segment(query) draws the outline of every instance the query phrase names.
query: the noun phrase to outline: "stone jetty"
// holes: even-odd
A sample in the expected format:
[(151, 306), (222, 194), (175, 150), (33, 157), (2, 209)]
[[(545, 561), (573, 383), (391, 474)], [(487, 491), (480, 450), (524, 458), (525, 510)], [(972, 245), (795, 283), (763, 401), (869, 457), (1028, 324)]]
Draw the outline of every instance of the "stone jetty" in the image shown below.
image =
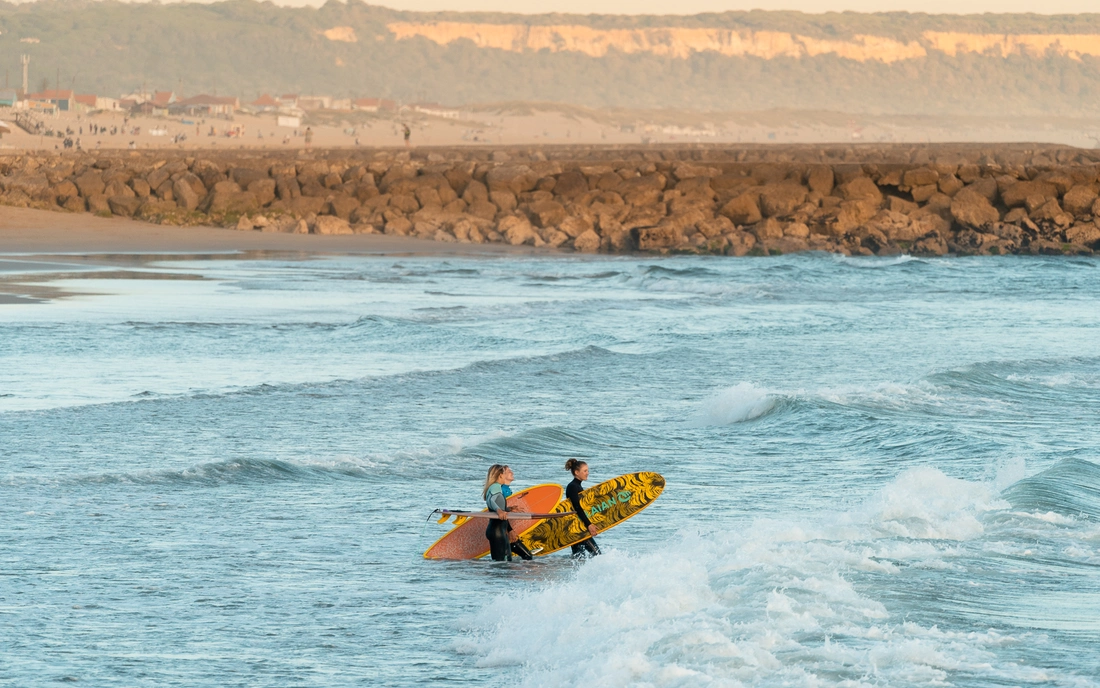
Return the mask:
[(227, 226), (246, 231), (328, 234), (381, 233), (452, 242), (500, 242), (590, 253), (704, 253), (736, 256), (781, 254), (814, 250), (856, 255), (916, 254), (1089, 254), (1100, 249), (1100, 151), (1037, 145), (1036, 144), (807, 146), (553, 147), (294, 151), (159, 151), (33, 152), (0, 154), (0, 205), (122, 216), (162, 224)]

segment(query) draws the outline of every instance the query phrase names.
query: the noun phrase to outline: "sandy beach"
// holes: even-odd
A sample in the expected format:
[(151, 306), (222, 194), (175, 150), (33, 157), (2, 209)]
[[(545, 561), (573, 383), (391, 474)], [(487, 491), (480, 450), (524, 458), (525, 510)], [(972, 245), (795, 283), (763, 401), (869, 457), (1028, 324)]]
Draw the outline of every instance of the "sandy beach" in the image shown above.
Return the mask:
[(550, 249), (494, 244), (455, 244), (415, 238), (377, 234), (369, 235), (327, 235), (248, 232), (214, 227), (157, 225), (124, 218), (103, 218), (85, 214), (70, 214), (34, 209), (0, 207), (0, 253), (41, 256), (75, 254), (112, 254), (254, 252), (259, 251), (396, 255), (509, 255), (556, 252)]
[[(154, 260), (186, 256), (263, 258), (273, 256), (306, 258), (322, 254), (458, 256), (492, 256), (560, 253), (554, 249), (500, 244), (453, 244), (409, 237), (379, 235), (349, 235), (335, 236), (248, 232), (213, 227), (157, 225), (124, 218), (104, 218), (83, 214), (70, 214), (32, 209), (0, 207), (0, 305), (24, 304), (76, 294), (50, 285), (53, 280), (108, 276), (125, 279), (180, 279), (179, 275), (150, 271), (143, 267)], [(108, 275), (101, 270), (105, 265), (117, 268)], [(81, 265), (96, 266), (95, 271), (81, 269)]]

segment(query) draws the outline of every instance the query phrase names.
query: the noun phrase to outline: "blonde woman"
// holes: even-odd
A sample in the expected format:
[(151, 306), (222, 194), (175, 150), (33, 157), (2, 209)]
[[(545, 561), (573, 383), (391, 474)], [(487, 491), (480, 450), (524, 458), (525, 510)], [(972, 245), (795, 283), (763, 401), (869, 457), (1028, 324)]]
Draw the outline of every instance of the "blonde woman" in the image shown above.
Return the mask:
[(486, 536), (489, 541), (491, 558), (495, 561), (511, 561), (511, 554), (506, 496), (503, 489), (511, 483), (514, 476), (509, 466), (494, 464), (489, 468), (483, 492), (483, 497), (489, 510), (497, 513), (500, 519), (489, 519), (486, 531)]
[(490, 519), (486, 531), (486, 536), (489, 541), (491, 558), (495, 561), (511, 561), (513, 552), (525, 560), (531, 559), (532, 555), (522, 543), (512, 536), (512, 529), (508, 521), (508, 512), (507, 499), (512, 493), (510, 486), (514, 479), (514, 474), (511, 468), (506, 465), (495, 464), (489, 468), (483, 493), (483, 497), (489, 510), (497, 513), (500, 519)]

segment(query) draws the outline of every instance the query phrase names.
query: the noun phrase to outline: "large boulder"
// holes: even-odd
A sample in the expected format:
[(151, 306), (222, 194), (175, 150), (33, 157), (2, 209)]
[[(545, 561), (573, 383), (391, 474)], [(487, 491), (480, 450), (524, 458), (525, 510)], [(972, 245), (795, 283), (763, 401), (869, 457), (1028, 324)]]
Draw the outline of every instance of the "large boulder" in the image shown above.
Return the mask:
[(834, 174), (832, 168), (826, 165), (816, 165), (810, 169), (807, 178), (807, 183), (810, 190), (827, 196), (832, 190), (834, 186)]
[(248, 187), (252, 182), (262, 180), (268, 179), (267, 172), (248, 168), (232, 168), (229, 173), (229, 179), (236, 183), (243, 189)]
[(738, 225), (745, 225), (754, 224), (762, 219), (762, 214), (758, 204), (756, 195), (751, 193), (744, 193), (731, 200), (720, 209), (719, 213)]
[(1045, 200), (1057, 199), (1057, 187), (1052, 183), (1041, 181), (1019, 181), (1004, 188), (1001, 192), (1002, 200), (1007, 207), (1025, 206), (1029, 197), (1039, 197)]
[(939, 191), (945, 195), (953, 197), (965, 186), (964, 182), (953, 174), (948, 174), (941, 176), (938, 185)]
[(255, 195), (260, 206), (266, 206), (276, 199), (276, 181), (269, 178), (255, 179), (247, 185), (247, 191)]
[(574, 238), (578, 237), (588, 231), (593, 229), (593, 223), (586, 217), (575, 215), (570, 215), (559, 224), (558, 229), (564, 233), (569, 237)]
[(970, 183), (965, 187), (983, 196), (991, 203), (995, 203), (999, 193), (997, 181), (991, 178), (980, 178)]
[(674, 168), (672, 173), (675, 179), (680, 181), (699, 177), (705, 177), (709, 178), (721, 175), (721, 170), (715, 167), (686, 163), (680, 163)]
[(987, 227), (1000, 220), (1000, 215), (987, 198), (976, 191), (968, 188), (964, 188), (957, 192), (952, 201), (950, 208), (952, 216), (960, 225), (975, 229)]
[(123, 196), (132, 197), (137, 195), (132, 188), (120, 179), (114, 179), (106, 185), (103, 193), (109, 197), (114, 197)]
[(696, 224), (697, 230), (709, 240), (718, 238), (728, 233), (736, 231), (736, 226), (726, 217), (721, 215), (713, 218), (707, 218)]
[(1048, 198), (1045, 203), (1032, 210), (1029, 207), (1029, 215), (1032, 220), (1038, 222), (1049, 222), (1062, 227), (1069, 227), (1073, 222), (1072, 216), (1065, 212), (1055, 198)]
[(80, 195), (87, 199), (95, 195), (102, 194), (106, 185), (101, 171), (90, 169), (79, 176), (75, 178), (74, 182), (80, 191)]
[(288, 211), (299, 217), (304, 217), (319, 214), (323, 209), (326, 203), (325, 198), (301, 196), (290, 201), (286, 205)]
[(1096, 186), (1088, 185), (1077, 185), (1067, 191), (1063, 198), (1063, 206), (1066, 212), (1070, 213), (1077, 216), (1082, 216), (1091, 214), (1093, 205), (1096, 201), (1098, 197)]
[(589, 230), (574, 239), (574, 249), (579, 252), (588, 253), (596, 253), (599, 249), (601, 244), (601, 240), (598, 234), (594, 230)]
[(130, 182), (130, 186), (138, 197), (143, 199), (148, 198), (151, 194), (151, 188), (146, 180), (138, 178), (139, 179), (134, 179)]
[(166, 216), (174, 215), (179, 209), (178, 205), (173, 201), (163, 200), (150, 197), (142, 201), (135, 214), (136, 218), (146, 221), (157, 221)]
[(929, 185), (936, 185), (939, 180), (939, 174), (936, 170), (925, 167), (908, 170), (903, 174), (902, 179), (904, 185), (910, 188)]
[(142, 203), (142, 199), (138, 198), (132, 194), (128, 196), (123, 195), (108, 197), (108, 204), (112, 214), (127, 217), (133, 217)]
[(490, 201), (504, 213), (509, 213), (516, 209), (518, 202), (516, 196), (512, 192), (505, 190), (492, 190), (490, 193)]
[(901, 242), (911, 242), (921, 237), (928, 231), (918, 219), (905, 214), (890, 210), (882, 210), (869, 221), (866, 226), (879, 232), (890, 242), (896, 243)]
[(763, 187), (760, 196), (760, 209), (763, 215), (769, 217), (785, 217), (789, 215), (806, 200), (806, 189), (799, 184), (789, 183), (782, 183)]
[[(666, 215), (664, 205), (658, 205), (654, 206), (633, 207), (621, 222), (622, 227), (627, 230), (639, 227), (647, 227), (657, 225)], [(725, 217), (721, 218), (729, 222)]]
[(541, 245), (543, 241), (527, 219), (515, 216), (507, 216), (500, 221), (497, 231), (504, 236), (506, 242), (514, 246), (523, 245)]
[(399, 216), (387, 221), (384, 227), (384, 233), (388, 235), (407, 236), (412, 232), (413, 228), (412, 222), (403, 216)]
[(528, 206), (527, 213), (530, 218), (536, 226), (544, 228), (558, 225), (566, 218), (566, 212), (563, 206), (559, 202), (546, 200), (533, 203)]
[(413, 191), (414, 195), (421, 207), (443, 207), (443, 201), (437, 188), (430, 186), (420, 186)]
[(778, 220), (774, 218), (768, 218), (754, 225), (752, 231), (758, 240), (762, 242), (770, 240), (774, 240), (782, 238), (784, 234), (784, 225)]
[[(250, 213), (258, 210), (260, 206), (254, 194), (246, 191), (227, 189), (219, 190), (215, 189), (204, 203), (205, 211), (211, 215), (230, 213)], [(223, 182), (227, 184), (236, 184), (231, 182)]]
[(513, 194), (517, 194), (534, 189), (540, 176), (525, 165), (517, 165), (505, 164), (490, 169), (486, 175), (486, 185), (490, 191), (507, 191)]
[(350, 220), (351, 214), (360, 208), (357, 200), (351, 197), (343, 195), (336, 195), (326, 204), (330, 214), (346, 221)]
[(97, 215), (108, 215), (112, 213), (106, 196), (100, 193), (86, 197), (88, 211)]
[(465, 201), (471, 205), (476, 202), (489, 202), (489, 192), (487, 187), (479, 181), (471, 180), (467, 185), (461, 197)]
[(1100, 249), (1100, 230), (1094, 222), (1077, 224), (1067, 229), (1065, 233), (1067, 241), (1071, 243), (1089, 247), (1095, 249)]
[(880, 203), (872, 199), (857, 199), (846, 201), (841, 203), (835, 219), (828, 227), (834, 235), (842, 235), (857, 229), (870, 220), (878, 213)]
[(335, 235), (350, 234), (354, 234), (352, 228), (346, 219), (331, 215), (321, 215), (314, 220), (313, 231), (316, 234)]
[(302, 195), (300, 186), (296, 178), (291, 176), (282, 176), (276, 179), (276, 195), (280, 200), (287, 201)]
[(635, 228), (630, 231), (633, 242), (639, 250), (648, 251), (670, 248), (677, 246), (683, 241), (683, 235), (679, 228), (669, 223), (663, 223), (653, 227)]
[(470, 203), (467, 209), (467, 213), (474, 216), (487, 220), (492, 220), (497, 215), (498, 211), (497, 206), (487, 200), (483, 201), (478, 200)]
[(420, 204), (412, 194), (395, 194), (390, 197), (389, 202), (390, 206), (404, 213), (413, 213), (420, 209)]
[(557, 178), (553, 190), (554, 194), (566, 200), (571, 200), (588, 191), (589, 189), (587, 178), (579, 172), (574, 170), (570, 170), (561, 173)]

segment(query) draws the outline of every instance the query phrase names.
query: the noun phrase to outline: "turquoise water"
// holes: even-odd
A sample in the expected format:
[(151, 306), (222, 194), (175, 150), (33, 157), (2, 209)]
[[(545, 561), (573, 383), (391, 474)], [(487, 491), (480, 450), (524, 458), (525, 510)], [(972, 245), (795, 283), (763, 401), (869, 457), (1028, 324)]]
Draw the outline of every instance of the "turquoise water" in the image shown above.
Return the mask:
[[(1100, 664), (1100, 261), (1089, 258), (860, 259), (809, 255), (755, 259), (377, 258), (159, 260), (143, 269), (202, 280), (71, 279), (54, 284), (86, 295), (47, 302), (0, 305), (0, 685), (191, 686), (750, 686), (1098, 686)], [(661, 472), (669, 486), (650, 511), (599, 538), (606, 555), (580, 565), (559, 554), (528, 563), (428, 562), (419, 555), (446, 527), (424, 520), (435, 507), (475, 508), (488, 464), (510, 463), (520, 486), (568, 479), (561, 465), (572, 455), (589, 461), (593, 482), (637, 469)]]

